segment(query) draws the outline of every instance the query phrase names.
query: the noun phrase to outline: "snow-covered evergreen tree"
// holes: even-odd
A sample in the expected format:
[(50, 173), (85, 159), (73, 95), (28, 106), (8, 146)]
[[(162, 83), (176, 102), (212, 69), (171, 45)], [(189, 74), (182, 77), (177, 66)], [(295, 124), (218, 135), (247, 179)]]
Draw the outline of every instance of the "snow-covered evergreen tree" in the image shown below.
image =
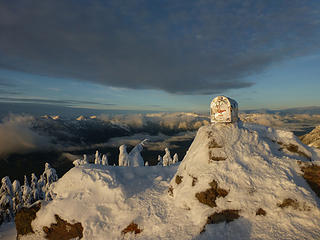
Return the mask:
[(58, 175), (57, 177), (56, 171), (55, 169), (51, 167), (49, 163), (45, 163), (45, 169), (42, 175), (43, 175), (46, 185), (51, 185), (52, 183), (57, 181), (58, 179)]
[(129, 166), (137, 167), (140, 166), (144, 166), (144, 161), (141, 155), (141, 151), (143, 150), (144, 143), (148, 140), (145, 139), (134, 147), (129, 154)]
[(14, 219), (13, 211), (13, 202), (11, 196), (5, 192), (3, 192), (0, 196), (0, 223), (3, 222), (8, 222)]
[(108, 159), (106, 155), (107, 154), (103, 154), (101, 162), (102, 165), (108, 165)]
[(172, 164), (174, 164), (178, 162), (179, 160), (178, 155), (176, 152), (173, 157)]
[(31, 187), (32, 203), (39, 200), (40, 198), (40, 191), (38, 183), (38, 180), (35, 174), (33, 173), (32, 172), (31, 179)]
[(7, 176), (6, 176), (2, 178), (1, 183), (2, 184), (0, 190), (0, 195), (4, 193), (5, 193), (12, 197), (13, 195), (12, 183), (11, 182), (9, 177)]
[(163, 166), (163, 159), (161, 155), (158, 155), (158, 161), (157, 165), (159, 165)]
[(0, 197), (0, 223), (8, 221), (11, 221), (13, 218), (13, 203), (12, 199), (13, 195), (13, 190), (11, 182), (9, 177), (7, 176), (6, 176), (1, 180)]
[(97, 164), (101, 165), (99, 164), (101, 164), (101, 160), (100, 155), (98, 151), (98, 149), (95, 154), (95, 159), (94, 163)]
[(46, 199), (45, 198), (45, 193), (44, 191), (46, 183), (45, 182), (43, 175), (40, 175), (40, 177), (38, 181), (39, 194), (39, 198), (42, 200)]
[(81, 162), (81, 165), (86, 164), (88, 164), (88, 161), (86, 153), (85, 155), (84, 153), (83, 158)]
[(18, 180), (15, 180), (12, 185), (13, 193), (13, 199), (12, 197), (13, 205), (13, 209), (15, 215), (20, 209), (23, 205), (22, 193), (20, 183)]
[(22, 191), (22, 195), (23, 205), (26, 206), (30, 206), (28, 205), (32, 204), (32, 191), (30, 187), (26, 176), (24, 176), (24, 184), (21, 189)]
[(49, 163), (46, 163), (45, 165), (45, 169), (42, 175), (44, 184), (42, 188), (43, 194), (46, 201), (52, 200), (52, 196), (51, 187), (52, 183), (56, 182), (58, 179), (58, 175), (57, 177), (56, 171), (55, 169), (51, 167)]
[(172, 164), (172, 160), (169, 149), (167, 148), (165, 148), (165, 155), (163, 157), (163, 166), (170, 166), (168, 165)]
[(82, 159), (77, 159), (74, 161), (73, 162), (74, 166), (85, 165), (83, 164), (88, 164), (88, 161), (87, 156), (88, 155), (84, 154)]
[(129, 166), (129, 154), (127, 152), (127, 148), (126, 150), (127, 146), (125, 145), (121, 145), (119, 148), (119, 166)]
[(149, 166), (149, 164), (147, 160), (145, 163), (145, 166)]

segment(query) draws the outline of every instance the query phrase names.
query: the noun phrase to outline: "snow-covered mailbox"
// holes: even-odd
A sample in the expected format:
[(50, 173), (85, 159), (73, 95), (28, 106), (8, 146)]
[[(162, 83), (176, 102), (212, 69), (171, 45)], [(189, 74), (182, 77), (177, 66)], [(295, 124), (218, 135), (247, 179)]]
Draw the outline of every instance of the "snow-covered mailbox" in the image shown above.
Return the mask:
[(212, 123), (220, 122), (229, 123), (238, 121), (238, 105), (236, 101), (230, 98), (223, 96), (217, 96), (217, 97), (213, 99), (210, 105), (211, 124)]

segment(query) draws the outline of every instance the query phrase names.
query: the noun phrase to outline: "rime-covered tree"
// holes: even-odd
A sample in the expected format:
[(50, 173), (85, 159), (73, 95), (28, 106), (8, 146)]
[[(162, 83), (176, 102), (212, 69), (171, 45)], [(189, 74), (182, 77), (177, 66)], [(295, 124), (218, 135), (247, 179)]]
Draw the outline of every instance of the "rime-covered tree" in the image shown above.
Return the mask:
[(149, 164), (147, 160), (144, 165), (145, 166), (149, 166)]
[(157, 165), (159, 165), (163, 166), (163, 159), (161, 155), (158, 155), (158, 161)]
[(1, 183), (0, 194), (4, 193), (4, 192), (10, 196), (11, 196), (12, 198), (13, 194), (12, 184), (9, 177), (7, 176), (6, 176), (2, 178)]
[(32, 193), (31, 191), (31, 193), (33, 200), (33, 202), (38, 201), (40, 198), (40, 191), (38, 183), (38, 180), (35, 174), (33, 172), (31, 175), (31, 185), (30, 185)]
[(119, 166), (129, 166), (129, 154), (127, 152), (127, 148), (126, 150), (127, 146), (125, 145), (121, 145), (119, 148)]
[(22, 198), (24, 207), (25, 206), (29, 206), (32, 202), (33, 198), (32, 197), (32, 191), (30, 187), (26, 176), (24, 176), (24, 184), (21, 188), (22, 192)]
[(101, 164), (101, 160), (100, 155), (98, 151), (98, 149), (95, 154), (95, 159), (94, 163), (100, 165)]
[(3, 222), (8, 222), (14, 219), (13, 211), (13, 203), (12, 199), (10, 195), (4, 192), (1, 196), (0, 194), (0, 224)]
[(138, 144), (133, 148), (129, 154), (129, 166), (137, 167), (140, 166), (144, 166), (144, 161), (141, 155), (141, 151), (143, 150), (144, 143), (148, 140), (144, 140)]
[(73, 162), (74, 166), (78, 166), (86, 164), (88, 164), (87, 156), (88, 155), (84, 154), (82, 159), (78, 159), (74, 161)]
[(169, 149), (167, 148), (165, 148), (165, 155), (163, 157), (163, 166), (169, 166), (172, 162), (172, 160)]
[(13, 192), (13, 196), (12, 201), (13, 199), (13, 206), (14, 214), (16, 214), (20, 209), (23, 205), (22, 192), (20, 184), (21, 183), (17, 180), (15, 180), (12, 185)]
[(88, 164), (89, 163), (87, 157), (86, 153), (85, 155), (84, 153), (83, 158), (81, 162), (81, 165)]
[(108, 159), (106, 155), (107, 154), (103, 154), (101, 162), (102, 165), (108, 165)]
[(57, 181), (58, 179), (58, 175), (57, 177), (56, 171), (55, 169), (51, 167), (49, 163), (45, 163), (45, 169), (42, 175), (43, 175), (43, 177), (45, 181), (46, 185), (51, 185), (52, 183)]
[(45, 200), (47, 201), (52, 200), (52, 196), (51, 187), (52, 183), (56, 182), (58, 179), (58, 175), (57, 177), (56, 171), (55, 169), (51, 167), (49, 163), (46, 163), (45, 165), (45, 169), (42, 175), (44, 180), (45, 185), (44, 186), (42, 190), (43, 190), (45, 196)]
[(40, 175), (40, 177), (38, 181), (39, 194), (39, 198), (40, 200), (44, 200), (45, 198), (45, 191), (44, 193), (46, 183), (45, 182), (43, 175)]
[(176, 152), (173, 157), (172, 164), (174, 164), (178, 162), (179, 160), (178, 155)]
[(3, 178), (2, 178), (1, 182), (0, 195), (0, 223), (8, 221), (11, 221), (13, 218), (13, 203), (12, 199), (13, 195), (13, 190), (11, 182), (9, 177), (7, 176)]

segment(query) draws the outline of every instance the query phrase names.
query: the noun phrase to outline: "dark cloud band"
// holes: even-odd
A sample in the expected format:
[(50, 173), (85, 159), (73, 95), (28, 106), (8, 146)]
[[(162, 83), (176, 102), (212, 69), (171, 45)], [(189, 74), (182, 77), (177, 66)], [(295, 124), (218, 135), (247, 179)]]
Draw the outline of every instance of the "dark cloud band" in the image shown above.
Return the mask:
[(107, 85), (137, 89), (157, 89), (180, 94), (207, 94), (217, 93), (225, 90), (249, 87), (254, 83), (246, 81), (246, 77), (264, 70), (271, 64), (289, 57), (307, 55), (319, 49), (320, 7), (317, 1), (299, 1), (285, 0), (269, 1), (259, 0), (247, 1), (239, 0), (227, 1), (223, 0), (207, 1), (164, 1), (126, 0), (95, 1), (19, 0), (15, 1), (1, 1), (0, 6), (0, 67), (38, 74), (44, 74), (57, 77), (70, 77)]
[[(0, 97), (0, 102), (18, 102), (25, 103), (44, 104), (50, 104), (61, 105), (70, 106), (83, 104), (88, 105), (94, 105), (113, 106), (117, 104), (115, 104), (109, 103), (109, 104), (90, 101), (70, 100), (58, 100), (48, 99), (28, 98), (22, 98), (4, 97)], [(1, 94), (1, 89), (0, 92)]]

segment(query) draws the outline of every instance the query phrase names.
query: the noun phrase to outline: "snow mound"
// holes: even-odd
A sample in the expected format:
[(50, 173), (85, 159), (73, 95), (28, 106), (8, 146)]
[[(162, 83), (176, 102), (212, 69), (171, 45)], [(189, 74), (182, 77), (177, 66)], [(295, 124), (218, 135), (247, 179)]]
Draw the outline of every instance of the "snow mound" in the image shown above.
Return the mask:
[[(83, 233), (84, 239), (121, 239), (132, 236), (128, 233), (124, 237), (122, 232), (132, 221), (140, 227), (142, 231), (137, 238), (146, 239), (174, 239), (176, 235), (178, 239), (185, 239), (186, 235), (193, 236), (198, 230), (198, 226), (190, 226), (191, 220), (186, 220), (190, 223), (181, 223), (178, 219), (187, 219), (186, 212), (182, 209), (172, 209), (171, 199), (167, 195), (168, 184), (171, 179), (177, 170), (177, 166), (165, 167), (160, 166), (150, 167), (115, 167), (99, 165), (88, 164), (79, 166), (73, 168), (62, 177), (56, 184), (53, 190), (56, 195), (54, 199), (47, 203), (43, 203), (41, 208), (37, 213), (37, 217), (32, 223), (35, 234), (23, 237), (22, 239), (44, 239), (43, 227), (55, 223), (54, 214), (71, 223), (80, 222), (84, 229)], [(176, 231), (183, 226), (188, 226), (188, 229), (178, 234)]]
[[(207, 224), (206, 231), (199, 237), (205, 239), (226, 239), (232, 235), (231, 239), (320, 239), (320, 221), (319, 200), (301, 176), (299, 162), (307, 162), (312, 159), (318, 159), (319, 155), (312, 149), (304, 145), (290, 132), (249, 124), (236, 123), (234, 124), (217, 124), (200, 128), (190, 148), (170, 184), (169, 191), (176, 206), (188, 210), (195, 225), (205, 226), (215, 213), (220, 214), (220, 221), (223, 212), (231, 210), (239, 214), (240, 218), (227, 224)], [(280, 205), (289, 202), (293, 205)]]

